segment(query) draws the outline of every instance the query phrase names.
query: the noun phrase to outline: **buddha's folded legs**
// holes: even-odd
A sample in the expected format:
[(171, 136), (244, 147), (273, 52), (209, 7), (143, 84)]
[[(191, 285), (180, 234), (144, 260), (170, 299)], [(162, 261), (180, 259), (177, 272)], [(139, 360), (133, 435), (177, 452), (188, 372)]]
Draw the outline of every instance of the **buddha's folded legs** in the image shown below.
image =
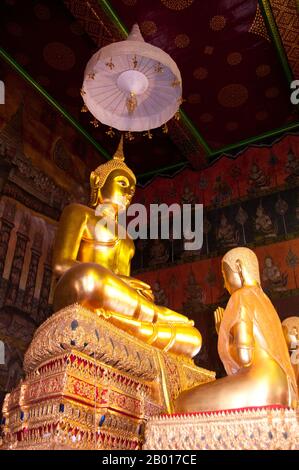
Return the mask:
[(190, 324), (167, 322), (169, 323), (160, 323), (158, 320), (156, 323), (142, 322), (143, 321), (127, 318), (122, 315), (113, 313), (109, 320), (116, 326), (125, 330), (145, 342), (165, 351), (175, 353), (175, 354), (193, 357), (199, 352), (202, 342), (202, 338), (200, 333), (195, 327), (188, 325)]
[(201, 342), (201, 335), (189, 320), (185, 317), (164, 307), (157, 306), (125, 282), (111, 271), (94, 263), (81, 263), (72, 267), (61, 277), (56, 286), (54, 294), (54, 311), (59, 310), (71, 304), (77, 303), (93, 311), (98, 312), (102, 309), (111, 314), (110, 321), (120, 328), (149, 343), (161, 349), (192, 357), (200, 350)]
[[(269, 359), (269, 364), (264, 364), (264, 367), (254, 367), (240, 370), (238, 373), (219, 379), (213, 382), (195, 387), (182, 393), (177, 400), (175, 404), (175, 412), (187, 413), (203, 411), (212, 411), (260, 406), (275, 405), (290, 406), (290, 396), (287, 378), (281, 368), (273, 361)], [(268, 375), (265, 374), (265, 370), (268, 370)]]

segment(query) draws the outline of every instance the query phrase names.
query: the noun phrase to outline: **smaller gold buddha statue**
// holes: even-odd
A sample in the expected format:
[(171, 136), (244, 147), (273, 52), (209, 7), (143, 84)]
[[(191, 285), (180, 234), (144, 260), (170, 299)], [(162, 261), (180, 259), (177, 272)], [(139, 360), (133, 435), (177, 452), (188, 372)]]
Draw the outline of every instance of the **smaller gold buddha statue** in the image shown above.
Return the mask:
[(269, 188), (270, 179), (259, 166), (256, 162), (253, 162), (251, 169), (251, 171), (249, 177), (249, 182), (250, 186), (248, 190), (249, 194), (251, 192), (256, 192), (265, 190)]
[[(125, 210), (129, 206), (135, 190), (136, 180), (135, 175), (124, 162), (122, 139), (112, 160), (99, 166), (90, 176), (91, 192), (91, 208), (80, 204), (71, 204), (65, 208), (61, 216), (55, 242), (53, 257), (53, 270), (58, 280), (54, 293), (54, 312), (68, 306), (77, 303), (105, 318), (116, 326), (145, 342), (163, 350), (187, 357), (192, 357), (199, 352), (201, 345), (201, 335), (194, 326), (194, 322), (164, 306), (156, 306), (150, 286), (140, 280), (130, 277), (130, 266), (134, 251), (134, 243), (128, 234), (120, 236), (120, 231), (125, 229), (119, 225), (118, 214), (119, 210)], [(112, 222), (113, 231), (109, 224), (97, 224), (103, 217)]]
[(278, 267), (274, 262), (272, 256), (267, 256), (264, 261), (264, 266), (262, 272), (262, 279), (264, 283), (265, 289), (267, 291), (274, 291), (278, 292), (287, 290), (288, 275), (286, 272), (282, 273)]
[(261, 235), (266, 238), (273, 238), (277, 236), (277, 227), (275, 227), (271, 219), (271, 218), (266, 212), (261, 203), (260, 203), (256, 210), (255, 225), (256, 231), (258, 235)]
[(254, 252), (246, 248), (237, 248), (230, 250), (222, 259), (222, 271), (226, 288), (231, 295), (226, 309), (218, 308), (215, 313), (216, 329), (218, 333), (218, 351), (228, 376), (212, 382), (198, 386), (182, 393), (176, 401), (175, 408), (177, 412), (184, 412), (209, 411), (242, 408), (255, 406), (278, 405), (296, 407), (297, 399), (297, 385), (293, 369), (290, 360), (281, 322), (271, 302), (261, 288), (258, 261)]

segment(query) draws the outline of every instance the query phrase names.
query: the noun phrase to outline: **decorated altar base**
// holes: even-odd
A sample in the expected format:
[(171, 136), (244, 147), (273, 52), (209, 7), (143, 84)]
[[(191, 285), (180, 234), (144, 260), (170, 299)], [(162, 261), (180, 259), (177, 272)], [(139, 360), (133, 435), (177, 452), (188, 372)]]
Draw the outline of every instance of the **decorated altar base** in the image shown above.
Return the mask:
[(278, 406), (267, 406), (236, 410), (187, 414), (167, 415), (151, 418), (148, 422), (146, 427), (144, 449), (149, 450), (267, 450), (299, 450), (299, 411), (291, 410), (287, 408)]
[(134, 338), (110, 324), (105, 318), (105, 311), (101, 317), (78, 305), (73, 305), (58, 312), (46, 321), (37, 331), (25, 356), (24, 367), (26, 378), (16, 389), (6, 396), (3, 408), (3, 447), (9, 449), (140, 449), (143, 443), (145, 425), (149, 417), (172, 411), (172, 404), (180, 392), (193, 386), (213, 380), (215, 374), (195, 366), (192, 360), (182, 359), (163, 352)]

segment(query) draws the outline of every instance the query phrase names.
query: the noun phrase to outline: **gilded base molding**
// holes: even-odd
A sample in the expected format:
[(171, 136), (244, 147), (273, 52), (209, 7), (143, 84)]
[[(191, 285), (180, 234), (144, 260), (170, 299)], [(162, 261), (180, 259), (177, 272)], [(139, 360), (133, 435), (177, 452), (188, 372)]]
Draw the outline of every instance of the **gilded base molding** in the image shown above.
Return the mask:
[(59, 311), (46, 321), (36, 332), (24, 360), (24, 367), (27, 377), (11, 393), (6, 396), (3, 408), (3, 447), (9, 449), (140, 449), (143, 442), (145, 424), (149, 417), (172, 411), (172, 403), (180, 392), (198, 384), (210, 381), (215, 378), (215, 374), (195, 366), (193, 361), (165, 353), (140, 341), (110, 324), (105, 318), (104, 312), (101, 317), (76, 304)]
[(299, 411), (273, 406), (239, 410), (231, 410), (219, 412), (189, 414), (181, 415), (166, 415), (150, 418), (146, 427), (143, 449), (148, 450), (266, 450), (299, 450)]

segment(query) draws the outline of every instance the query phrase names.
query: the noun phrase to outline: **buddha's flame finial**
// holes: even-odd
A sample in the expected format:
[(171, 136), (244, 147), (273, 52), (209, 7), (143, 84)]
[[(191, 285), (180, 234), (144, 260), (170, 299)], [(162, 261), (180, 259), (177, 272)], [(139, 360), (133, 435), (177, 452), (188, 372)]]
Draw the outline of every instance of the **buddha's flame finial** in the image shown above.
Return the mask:
[(99, 165), (95, 170), (91, 172), (90, 178), (91, 192), (91, 199), (90, 204), (93, 208), (98, 202), (98, 190), (102, 188), (105, 183), (107, 178), (112, 171), (117, 170), (121, 173), (120, 174), (124, 173), (130, 176), (136, 185), (136, 178), (132, 170), (128, 167), (124, 161), (123, 140), (123, 134), (122, 136), (117, 149), (112, 159), (103, 164)]
[(123, 135), (122, 133), (120, 141), (118, 145), (118, 147), (113, 157), (113, 160), (119, 160), (124, 161), (125, 157), (124, 158), (123, 143)]

